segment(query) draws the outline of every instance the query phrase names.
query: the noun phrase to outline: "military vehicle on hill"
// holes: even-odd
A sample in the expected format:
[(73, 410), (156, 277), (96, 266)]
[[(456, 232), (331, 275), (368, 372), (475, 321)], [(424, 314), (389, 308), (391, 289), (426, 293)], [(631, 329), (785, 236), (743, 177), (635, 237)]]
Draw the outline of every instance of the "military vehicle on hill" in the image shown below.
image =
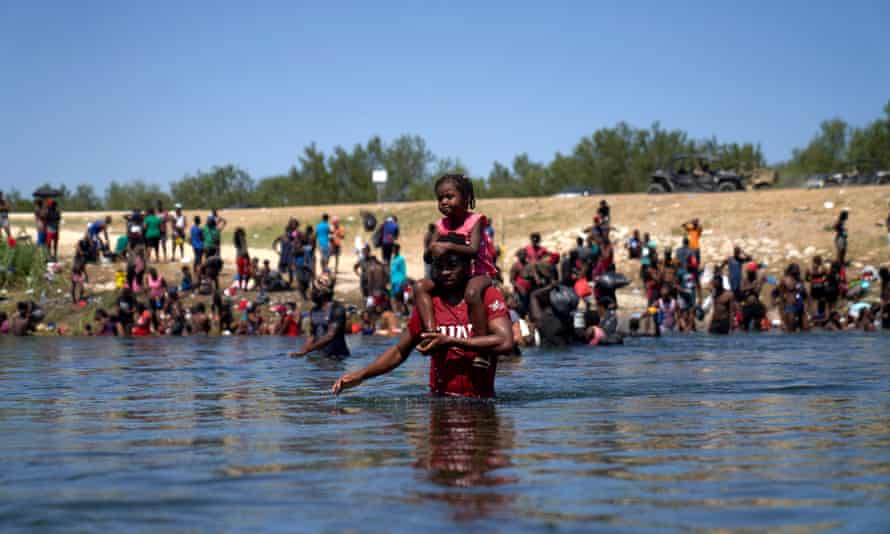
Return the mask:
[(675, 155), (663, 166), (657, 169), (651, 176), (648, 190), (649, 194), (655, 194), (679, 192), (723, 192), (742, 191), (746, 190), (744, 178), (733, 171), (716, 170), (712, 168), (713, 160), (707, 156), (695, 155)]

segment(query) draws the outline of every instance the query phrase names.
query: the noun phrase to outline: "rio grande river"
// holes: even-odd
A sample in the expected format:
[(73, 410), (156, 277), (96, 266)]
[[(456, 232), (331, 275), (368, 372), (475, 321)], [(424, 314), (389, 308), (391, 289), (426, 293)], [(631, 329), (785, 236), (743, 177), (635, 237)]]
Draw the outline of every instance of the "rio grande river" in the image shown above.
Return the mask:
[(884, 335), (812, 335), (800, 336), (681, 337), (632, 341), (622, 347), (552, 353), (533, 351), (499, 365), (496, 402), (464, 402), (427, 397), (428, 360), (415, 354), (397, 371), (333, 398), (327, 390), (338, 375), (367, 363), (392, 340), (350, 340), (355, 356), (346, 362), (284, 356), (295, 345), (283, 339), (0, 339), (0, 526), (1, 530), (159, 531), (451, 532), (459, 528), (493, 531), (707, 532), (711, 531), (890, 532), (890, 337)]

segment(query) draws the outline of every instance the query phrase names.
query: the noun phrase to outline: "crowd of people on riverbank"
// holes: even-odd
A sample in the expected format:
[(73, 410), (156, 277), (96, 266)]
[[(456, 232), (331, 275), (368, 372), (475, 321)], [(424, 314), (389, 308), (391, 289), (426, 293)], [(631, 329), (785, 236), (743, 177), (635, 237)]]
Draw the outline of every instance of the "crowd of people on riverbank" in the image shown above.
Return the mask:
[[(611, 206), (601, 200), (591, 224), (568, 251), (550, 251), (542, 245), (542, 235), (534, 232), (508, 268), (498, 268), (501, 252), (494, 244), (493, 224), (481, 214), (472, 212), (474, 200), (471, 182), (458, 175), (444, 175), (436, 185), (451, 197), (438, 199), (443, 219), (429, 226), (424, 243), (426, 271), (416, 280), (409, 277), (400, 242), (398, 218), (389, 215), (381, 224), (365, 224), (365, 231), (374, 233), (368, 243), (357, 234), (354, 269), (363, 301), (357, 306), (344, 306), (344, 333), (395, 335), (402, 331), (415, 306), (426, 331), (436, 330), (430, 298), (437, 288), (432, 281), (434, 257), (449, 251), (472, 257), (475, 272), (465, 295), (476, 333), (487, 330), (479, 311), (486, 287), (498, 287), (504, 294), (516, 346), (563, 346), (579, 343), (602, 345), (619, 343), (627, 336), (696, 332), (703, 327), (713, 334), (781, 329), (788, 332), (816, 329), (833, 330), (890, 328), (890, 272), (871, 268), (849, 276), (847, 212), (843, 210), (834, 224), (835, 256), (831, 261), (816, 255), (808, 266), (790, 262), (780, 277), (766, 274), (765, 265), (737, 246), (730, 257), (715, 265), (702, 264), (703, 223), (694, 218), (680, 226), (685, 235), (681, 247), (660, 249), (653, 238), (636, 230), (621, 244), (614, 239)], [(229, 222), (216, 210), (188, 221), (179, 204), (168, 212), (160, 202), (144, 211), (137, 208), (123, 217), (127, 229), (112, 245), (109, 235), (111, 216), (92, 221), (76, 246), (70, 272), (72, 302), (84, 302), (88, 264), (105, 260), (121, 266), (116, 281), (120, 294), (112, 309), (99, 309), (83, 333), (97, 335), (299, 335), (311, 330), (309, 312), (297, 300), (275, 299), (270, 293), (292, 291), (308, 306), (314, 306), (312, 287), (320, 277), (334, 289), (346, 234), (338, 219), (324, 214), (314, 226), (291, 218), (272, 243), (279, 261), (252, 259), (243, 227), (233, 231), (234, 279), (231, 286), (222, 281), (225, 264), (221, 237)], [(36, 243), (57, 255), (61, 208), (51, 199), (35, 201)], [(623, 272), (639, 272), (640, 291), (645, 294), (646, 310), (619, 319), (618, 290), (634, 283), (617, 269), (618, 246), (627, 252)], [(28, 303), (0, 320), (0, 333), (12, 332), (12, 322), (38, 326), (28, 315), (34, 307)], [(166, 280), (156, 265), (178, 260), (182, 263), (177, 280)], [(8, 207), (0, 196), (0, 224), (10, 240)], [(187, 247), (192, 259), (184, 263)]]

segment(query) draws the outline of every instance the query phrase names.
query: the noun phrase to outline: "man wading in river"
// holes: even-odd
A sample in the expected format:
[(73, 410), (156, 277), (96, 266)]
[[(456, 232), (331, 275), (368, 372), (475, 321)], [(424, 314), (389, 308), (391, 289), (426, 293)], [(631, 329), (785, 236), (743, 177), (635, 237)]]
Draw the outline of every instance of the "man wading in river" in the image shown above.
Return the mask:
[(314, 279), (310, 295), (314, 305), (310, 312), (311, 331), (300, 351), (290, 353), (290, 357), (300, 357), (317, 351), (326, 356), (336, 358), (344, 358), (351, 355), (345, 339), (346, 325), (346, 312), (343, 305), (333, 299), (334, 289), (334, 281), (328, 274), (322, 274)]
[[(473, 337), (463, 292), (471, 274), (469, 257), (448, 252), (433, 259), (433, 277), (438, 292), (432, 297), (438, 333), (424, 333), (416, 308), (412, 312), (408, 327), (396, 345), (389, 349), (362, 370), (345, 374), (336, 381), (331, 390), (335, 394), (358, 385), (365, 380), (390, 372), (403, 363), (421, 341), (429, 342), (425, 354), (431, 355), (429, 388), (433, 394), (469, 397), (493, 397), (497, 354), (509, 353), (513, 350), (512, 328), (504, 298), (499, 290), (491, 286), (486, 289), (483, 298), (488, 324), (488, 335)], [(473, 367), (473, 361), (478, 352), (492, 356), (490, 368)]]

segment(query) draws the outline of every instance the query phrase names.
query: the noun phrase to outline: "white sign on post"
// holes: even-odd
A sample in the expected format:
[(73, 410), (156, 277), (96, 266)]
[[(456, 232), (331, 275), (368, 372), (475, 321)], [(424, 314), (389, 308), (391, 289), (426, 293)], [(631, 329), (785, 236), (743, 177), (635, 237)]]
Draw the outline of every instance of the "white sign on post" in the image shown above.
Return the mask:
[(386, 184), (388, 176), (386, 169), (376, 169), (372, 171), (372, 182), (375, 184)]

